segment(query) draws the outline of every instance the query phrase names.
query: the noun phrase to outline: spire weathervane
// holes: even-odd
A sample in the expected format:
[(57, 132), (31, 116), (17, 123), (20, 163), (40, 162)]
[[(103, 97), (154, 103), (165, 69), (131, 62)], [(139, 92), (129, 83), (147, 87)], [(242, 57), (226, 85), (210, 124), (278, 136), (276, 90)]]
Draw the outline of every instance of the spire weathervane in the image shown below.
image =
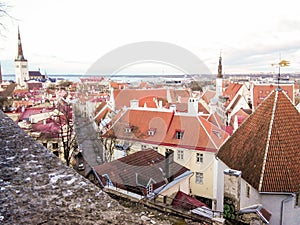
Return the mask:
[(280, 81), (281, 69), (279, 68), (284, 67), (286, 67), (290, 65), (290, 62), (286, 60), (281, 60), (281, 58), (279, 63), (274, 63), (270, 65), (274, 66), (278, 66), (279, 72), (278, 70), (277, 84), (277, 88), (280, 89), (279, 83)]

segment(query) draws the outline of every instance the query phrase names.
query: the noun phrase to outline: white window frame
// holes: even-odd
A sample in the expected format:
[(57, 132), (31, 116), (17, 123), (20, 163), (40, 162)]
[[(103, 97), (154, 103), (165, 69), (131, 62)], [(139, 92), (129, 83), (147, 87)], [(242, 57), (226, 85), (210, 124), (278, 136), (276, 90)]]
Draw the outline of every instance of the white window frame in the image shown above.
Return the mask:
[(177, 149), (177, 159), (179, 160), (183, 160), (184, 158), (184, 150), (180, 149)]
[(196, 172), (195, 175), (195, 183), (199, 184), (203, 184), (204, 180), (204, 174), (200, 172)]

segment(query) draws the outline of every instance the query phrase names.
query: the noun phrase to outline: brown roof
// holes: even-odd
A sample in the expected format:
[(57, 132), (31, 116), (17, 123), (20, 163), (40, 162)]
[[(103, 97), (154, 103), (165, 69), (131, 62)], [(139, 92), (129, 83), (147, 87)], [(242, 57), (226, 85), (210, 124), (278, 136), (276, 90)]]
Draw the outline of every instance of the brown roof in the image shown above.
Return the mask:
[(257, 109), (222, 146), (216, 155), (230, 168), (242, 171), (242, 177), (250, 184), (260, 192), (298, 192), (300, 189), (300, 140), (299, 136), (300, 130), (300, 115), (284, 91), (275, 90), (270, 95)]
[[(139, 151), (111, 162), (94, 167), (95, 171), (101, 176), (107, 174), (112, 182), (116, 185), (120, 187), (125, 186), (129, 186), (133, 187), (138, 186), (142, 186), (146, 187), (148, 183), (152, 178), (155, 184), (160, 184), (159, 186), (155, 185), (156, 189), (160, 186), (165, 184), (166, 172), (165, 168), (166, 164), (166, 158), (162, 155), (154, 150), (153, 149)], [(171, 170), (168, 176), (173, 176), (174, 179), (189, 170), (175, 162), (171, 163)]]

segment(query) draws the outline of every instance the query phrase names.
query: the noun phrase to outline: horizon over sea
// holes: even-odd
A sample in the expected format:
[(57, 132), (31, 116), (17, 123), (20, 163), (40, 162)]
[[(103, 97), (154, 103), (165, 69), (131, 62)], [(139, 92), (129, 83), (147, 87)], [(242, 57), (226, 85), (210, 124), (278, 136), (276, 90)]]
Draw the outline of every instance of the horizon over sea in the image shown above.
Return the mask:
[[(141, 81), (147, 79), (147, 80), (160, 79), (167, 79), (169, 78), (180, 79), (184, 78), (185, 79), (189, 77), (195, 76), (196, 75), (168, 74), (160, 75), (156, 74), (152, 75), (144, 74), (134, 74), (128, 75), (130, 74), (116, 75), (97, 75), (67, 74), (62, 74), (60, 75), (56, 74), (54, 75), (46, 75), (50, 78), (63, 79), (69, 80), (75, 82), (79, 82), (80, 78), (87, 77), (96, 77), (94, 76), (100, 77), (109, 78), (112, 80), (119, 80), (127, 82)], [(10, 81), (10, 80), (15, 81), (15, 75), (13, 74), (4, 74), (3, 76), (2, 74), (3, 80)]]

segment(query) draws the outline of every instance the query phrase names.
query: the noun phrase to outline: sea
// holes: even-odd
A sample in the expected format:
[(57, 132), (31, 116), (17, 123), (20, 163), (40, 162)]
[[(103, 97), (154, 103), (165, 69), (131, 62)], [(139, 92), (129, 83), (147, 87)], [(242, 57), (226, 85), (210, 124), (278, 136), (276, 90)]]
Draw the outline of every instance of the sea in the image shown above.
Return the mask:
[[(140, 75), (117, 75), (107, 76), (108, 75), (100, 76), (99, 77), (109, 78), (114, 81), (119, 81), (131, 83), (131, 82), (150, 81), (157, 81), (162, 80), (160, 81), (173, 80), (185, 80), (187, 79), (196, 76), (188, 75), (179, 75), (175, 74), (165, 75), (142, 75), (138, 74)], [(54, 78), (56, 79), (67, 80), (71, 81), (76, 82), (80, 81), (80, 78), (88, 77), (92, 77), (93, 76), (78, 74), (66, 74), (60, 75), (54, 74), (56, 75), (47, 75), (48, 77), (53, 79)], [(2, 79), (8, 81), (15, 81), (15, 75), (13, 74), (5, 74), (7, 75), (2, 75)]]

